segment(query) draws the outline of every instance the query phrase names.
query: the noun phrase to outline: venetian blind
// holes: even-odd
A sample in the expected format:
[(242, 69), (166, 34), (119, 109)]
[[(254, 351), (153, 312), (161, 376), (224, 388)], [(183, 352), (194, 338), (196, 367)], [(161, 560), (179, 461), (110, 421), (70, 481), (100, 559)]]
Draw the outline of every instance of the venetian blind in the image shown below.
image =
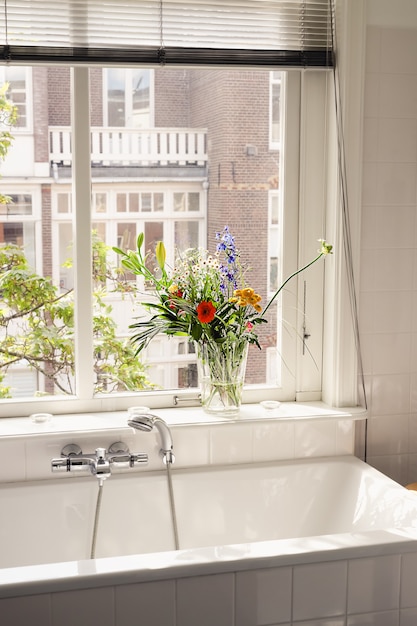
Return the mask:
[(233, 65), (257, 65), (297, 67), (327, 67), (332, 65), (331, 40), (331, 0), (38, 0), (1, 0), (4, 9), (0, 18), (4, 60), (19, 62), (108, 63), (185, 64), (213, 65), (225, 63)]

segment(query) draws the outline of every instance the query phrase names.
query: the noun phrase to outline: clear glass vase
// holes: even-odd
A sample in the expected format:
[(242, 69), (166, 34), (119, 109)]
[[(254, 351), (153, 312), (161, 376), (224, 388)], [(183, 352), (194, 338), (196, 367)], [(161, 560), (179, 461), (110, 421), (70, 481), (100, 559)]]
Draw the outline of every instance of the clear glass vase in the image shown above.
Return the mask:
[(229, 417), (239, 414), (245, 375), (248, 350), (248, 341), (228, 341), (221, 343), (211, 342), (195, 342), (197, 360), (199, 383), (201, 390), (201, 400), (203, 409), (208, 413), (222, 415)]

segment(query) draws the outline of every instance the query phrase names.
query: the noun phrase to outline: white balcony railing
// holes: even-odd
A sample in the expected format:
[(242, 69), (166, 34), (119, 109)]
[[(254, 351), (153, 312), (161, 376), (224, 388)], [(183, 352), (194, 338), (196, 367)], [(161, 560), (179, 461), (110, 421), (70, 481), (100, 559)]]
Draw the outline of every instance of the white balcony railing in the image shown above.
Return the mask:
[[(115, 165), (119, 166), (180, 165), (205, 165), (207, 161), (206, 144), (206, 130), (177, 128), (151, 129), (104, 128), (94, 127), (91, 131), (91, 163), (107, 166)], [(49, 127), (50, 145), (50, 161), (54, 163), (60, 163), (64, 165), (70, 165), (72, 161), (71, 140), (71, 129), (67, 127), (57, 127)]]

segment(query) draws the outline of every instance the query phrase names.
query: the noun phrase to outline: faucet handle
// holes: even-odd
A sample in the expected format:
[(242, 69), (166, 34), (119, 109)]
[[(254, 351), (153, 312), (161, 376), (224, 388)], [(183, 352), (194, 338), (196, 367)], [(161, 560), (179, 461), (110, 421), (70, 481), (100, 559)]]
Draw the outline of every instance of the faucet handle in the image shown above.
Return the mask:
[(145, 453), (139, 453), (135, 454), (130, 452), (128, 446), (124, 442), (118, 441), (111, 444), (108, 450), (108, 458), (110, 462), (116, 466), (120, 466), (127, 465), (132, 468), (140, 464), (147, 464), (148, 460), (148, 455)]
[(77, 456), (81, 456), (82, 454), (82, 450), (80, 446), (76, 444), (70, 443), (72, 444), (67, 444), (61, 451), (61, 456), (64, 457)]
[(52, 459), (51, 464), (51, 468), (53, 472), (68, 472), (72, 469), (84, 469), (85, 464), (82, 461), (82, 450), (79, 445), (75, 444), (67, 444), (61, 451), (61, 457), (59, 458)]

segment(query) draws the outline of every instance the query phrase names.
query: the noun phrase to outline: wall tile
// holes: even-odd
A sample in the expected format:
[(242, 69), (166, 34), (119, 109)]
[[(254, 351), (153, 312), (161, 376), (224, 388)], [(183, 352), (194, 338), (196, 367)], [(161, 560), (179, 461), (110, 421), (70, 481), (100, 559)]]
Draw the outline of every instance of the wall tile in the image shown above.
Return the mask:
[(307, 623), (303, 621), (301, 622), (293, 622), (293, 626), (346, 626), (345, 617), (333, 617), (330, 619), (311, 620), (309, 619)]
[(336, 450), (337, 424), (333, 421), (325, 421), (321, 422), (307, 423), (300, 422), (295, 424), (295, 457), (324, 456), (334, 455)]
[[(415, 75), (411, 76), (403, 74), (399, 74), (397, 70), (395, 73), (382, 73), (379, 77), (379, 92), (378, 97), (379, 113), (382, 118), (404, 118), (415, 119), (417, 107), (417, 84)], [(373, 90), (374, 98), (375, 94)]]
[(293, 586), (293, 620), (300, 620), (325, 618), (345, 615), (346, 604), (347, 562), (341, 561), (340, 562), (324, 563), (294, 567)]
[(414, 609), (404, 609), (400, 611), (400, 626), (416, 626), (417, 622), (417, 608), (412, 608)]
[(398, 609), (399, 605), (400, 581), (400, 555), (392, 555), (373, 558), (359, 559), (349, 561), (348, 572), (348, 613), (362, 613)]
[(147, 626), (176, 626), (175, 613), (175, 580), (127, 585), (122, 585), (115, 588), (115, 608), (116, 622), (117, 626), (132, 626), (132, 624), (143, 623)]
[(240, 626), (266, 626), (270, 624), (288, 622), (291, 618), (291, 599), (292, 571), (289, 567), (285, 568), (262, 570), (254, 570), (236, 574), (236, 623)]
[(407, 119), (391, 118), (381, 121), (382, 130), (379, 134), (378, 143), (378, 161), (393, 163), (415, 163), (417, 159), (417, 119)]
[(56, 593), (52, 594), (52, 620), (53, 626), (74, 626), (74, 624), (84, 625), (97, 624), (101, 626), (116, 626), (114, 616), (114, 590), (111, 586), (106, 588), (88, 589)]
[(368, 117), (364, 119), (363, 136), (363, 159), (364, 163), (370, 162), (374, 162), (378, 160), (378, 148), (379, 126), (379, 122), (378, 118), (374, 117)]
[(24, 438), (6, 438), (0, 438), (0, 482), (21, 481), (26, 479), (26, 454)]
[[(414, 249), (416, 238), (415, 227), (416, 229), (416, 215), (415, 206), (398, 206), (384, 205), (376, 207), (375, 212), (375, 224), (374, 222), (376, 246), (380, 248), (397, 250), (398, 244), (400, 240), (403, 248), (410, 248)], [(417, 137), (412, 139), (415, 141), (417, 151)]]
[(413, 552), (408, 554), (403, 555), (401, 561), (401, 583), (400, 604), (401, 608), (417, 608), (417, 578), (416, 574), (417, 570), (417, 552)]
[[(378, 188), (378, 176), (377, 163), (371, 162), (367, 162), (363, 164), (362, 200), (363, 205), (374, 205), (378, 204), (378, 194), (377, 196)], [(362, 262), (362, 269), (364, 268), (364, 264)]]
[(229, 425), (223, 424), (219, 426), (213, 426), (210, 430), (210, 462), (213, 464), (222, 464), (246, 462), (252, 459), (253, 444), (252, 437), (252, 427), (251, 423), (244, 424), (240, 422), (238, 432), (234, 423)]
[(191, 465), (196, 466), (205, 465), (209, 464), (210, 436), (210, 431), (208, 427), (202, 426), (193, 427), (189, 426), (186, 428), (177, 428), (173, 437), (173, 445), (176, 462), (175, 467), (182, 467)]
[(372, 377), (371, 400), (371, 415), (393, 415), (410, 413), (410, 377), (406, 374), (393, 375), (376, 375)]
[[(400, 626), (399, 616), (399, 611), (391, 611), (387, 612), (383, 612), (362, 614), (348, 617), (346, 626)], [(401, 626), (403, 626), (402, 621)]]
[(39, 595), (10, 598), (4, 598), (0, 599), (0, 622), (5, 626), (22, 626), (26, 624), (30, 624), (42, 626), (52, 626), (51, 607), (51, 599), (48, 593), (43, 595)]
[(373, 374), (407, 374), (410, 370), (411, 365), (412, 343), (412, 337), (411, 333), (388, 333), (374, 335), (373, 352), (373, 365), (372, 370)]
[(294, 423), (282, 422), (274, 422), (268, 423), (265, 422), (257, 424), (253, 424), (253, 461), (264, 461), (276, 459), (288, 459), (294, 457), (294, 448), (295, 444), (294, 439)]
[[(369, 330), (374, 333), (391, 332), (411, 332), (413, 324), (413, 296), (410, 290), (397, 292), (389, 291), (378, 291), (368, 294), (363, 294), (364, 299), (365, 313), (372, 311), (371, 317), (364, 321), (364, 330)], [(370, 298), (373, 304), (372, 310), (367, 303)], [(361, 320), (364, 318), (361, 314)]]
[(234, 574), (222, 574), (224, 575), (202, 576), (177, 580), (177, 626), (233, 626), (234, 622)]
[(337, 423), (336, 430), (336, 443), (335, 452), (337, 455), (352, 454), (354, 453), (354, 447), (355, 427), (353, 423), (347, 420), (341, 420)]
[(408, 455), (402, 454), (395, 455), (368, 455), (367, 462), (381, 472), (390, 477), (395, 481), (402, 485), (406, 485), (409, 482)]
[[(408, 205), (416, 203), (416, 169), (414, 163), (379, 163), (377, 166), (377, 194), (376, 198), (377, 204), (384, 205)], [(400, 249), (396, 252), (401, 256), (404, 251)]]
[[(385, 29), (378, 29), (380, 36), (380, 67), (387, 73), (416, 74), (416, 69), (415, 60), (417, 57), (417, 41), (415, 31), (411, 29), (401, 28), (387, 28)], [(373, 37), (371, 47), (377, 55), (377, 37), (376, 33), (372, 33)]]
[(409, 416), (407, 415), (385, 416), (378, 416), (368, 420), (368, 449), (369, 455), (380, 454), (405, 454), (408, 452), (409, 438)]

